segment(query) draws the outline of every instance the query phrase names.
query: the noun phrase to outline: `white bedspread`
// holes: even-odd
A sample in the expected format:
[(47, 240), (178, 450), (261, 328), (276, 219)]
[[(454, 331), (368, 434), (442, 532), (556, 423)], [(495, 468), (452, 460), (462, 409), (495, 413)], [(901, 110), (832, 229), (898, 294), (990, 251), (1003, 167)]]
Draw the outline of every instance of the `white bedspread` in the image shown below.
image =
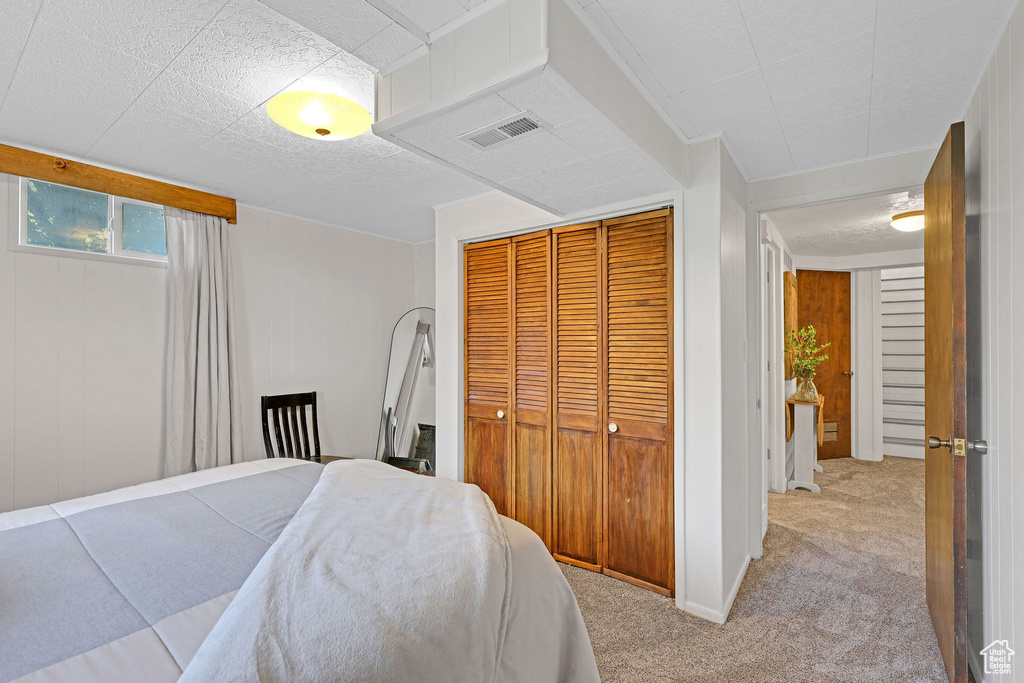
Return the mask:
[(475, 486), (413, 475), (374, 461), (335, 462), (327, 467), (310, 496), (244, 584), (182, 676), (182, 681), (483, 681), (597, 680), (596, 666), (580, 613), (566, 582), (536, 536), (519, 525), (511, 526), (522, 565), (515, 567), (506, 528), (487, 497)]

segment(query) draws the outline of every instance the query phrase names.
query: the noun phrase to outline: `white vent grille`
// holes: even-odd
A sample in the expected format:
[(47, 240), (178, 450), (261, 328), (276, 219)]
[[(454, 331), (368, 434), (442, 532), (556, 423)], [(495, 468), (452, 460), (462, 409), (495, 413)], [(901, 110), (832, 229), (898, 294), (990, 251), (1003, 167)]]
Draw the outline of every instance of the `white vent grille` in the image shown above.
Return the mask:
[(481, 149), (490, 149), (519, 137), (542, 129), (548, 126), (529, 111), (524, 111), (459, 136), (459, 139)]
[(502, 134), (502, 132), (495, 130), (487, 130), (480, 133), (470, 136), (469, 139), (480, 147), (488, 147), (499, 143), (509, 139), (509, 136)]
[(512, 138), (541, 128), (536, 122), (526, 117), (522, 117), (512, 122), (500, 126), (500, 130)]

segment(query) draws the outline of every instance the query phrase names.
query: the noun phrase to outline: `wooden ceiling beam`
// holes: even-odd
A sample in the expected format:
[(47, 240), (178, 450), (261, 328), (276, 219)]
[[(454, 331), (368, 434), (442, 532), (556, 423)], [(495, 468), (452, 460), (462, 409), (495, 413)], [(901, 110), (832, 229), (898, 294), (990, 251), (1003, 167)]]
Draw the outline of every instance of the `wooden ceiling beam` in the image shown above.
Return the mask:
[(70, 186), (121, 197), (222, 217), (232, 224), (237, 222), (236, 200), (230, 198), (52, 156), (5, 145), (0, 145), (0, 172), (28, 178)]

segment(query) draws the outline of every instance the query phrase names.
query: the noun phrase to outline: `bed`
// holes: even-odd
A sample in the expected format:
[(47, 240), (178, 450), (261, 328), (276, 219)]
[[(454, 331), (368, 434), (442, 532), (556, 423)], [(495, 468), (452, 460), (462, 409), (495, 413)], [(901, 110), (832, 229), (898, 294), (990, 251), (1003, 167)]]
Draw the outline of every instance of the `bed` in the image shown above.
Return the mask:
[(537, 536), (517, 522), (499, 516), (477, 487), (413, 475), (374, 461), (335, 462), (325, 466), (300, 460), (270, 459), (216, 468), (56, 504), (0, 514), (0, 681), (355, 680), (545, 681), (598, 679), (589, 639), (569, 586)]

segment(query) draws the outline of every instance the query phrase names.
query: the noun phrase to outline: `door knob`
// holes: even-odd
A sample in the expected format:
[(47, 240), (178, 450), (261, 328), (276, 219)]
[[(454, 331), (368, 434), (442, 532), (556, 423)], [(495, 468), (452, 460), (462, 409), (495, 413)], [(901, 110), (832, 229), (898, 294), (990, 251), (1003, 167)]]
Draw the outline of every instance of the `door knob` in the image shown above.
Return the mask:
[(852, 378), (854, 374), (854, 372), (852, 371), (844, 371), (845, 372), (841, 373), (849, 378)]
[(953, 445), (951, 436), (944, 440), (940, 439), (937, 437), (929, 435), (927, 438), (928, 447), (931, 449), (937, 449), (941, 447), (945, 447), (951, 449)]
[(988, 448), (986, 440), (979, 440), (977, 441), (967, 441), (967, 448), (974, 451), (980, 455), (984, 455), (988, 452)]
[(610, 423), (608, 427), (609, 432), (614, 433), (618, 431), (618, 428), (616, 423)]
[(499, 409), (496, 414), (499, 419), (503, 418), (504, 416), (504, 411)]

